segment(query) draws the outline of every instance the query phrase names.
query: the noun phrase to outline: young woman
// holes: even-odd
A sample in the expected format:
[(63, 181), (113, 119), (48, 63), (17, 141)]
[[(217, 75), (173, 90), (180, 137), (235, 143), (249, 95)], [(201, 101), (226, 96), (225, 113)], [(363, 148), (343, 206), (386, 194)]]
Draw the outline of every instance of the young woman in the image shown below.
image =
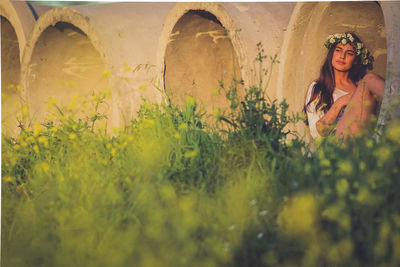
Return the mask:
[(373, 58), (368, 51), (357, 35), (351, 32), (329, 35), (325, 45), (329, 50), (321, 69), (319, 78), (311, 84), (308, 90), (304, 110), (307, 115), (307, 119), (312, 137), (325, 136), (332, 134), (346, 138), (350, 137), (364, 129), (374, 113), (377, 106), (377, 102), (381, 102), (384, 91), (384, 80), (378, 75), (371, 73), (366, 74), (367, 69), (372, 69)]

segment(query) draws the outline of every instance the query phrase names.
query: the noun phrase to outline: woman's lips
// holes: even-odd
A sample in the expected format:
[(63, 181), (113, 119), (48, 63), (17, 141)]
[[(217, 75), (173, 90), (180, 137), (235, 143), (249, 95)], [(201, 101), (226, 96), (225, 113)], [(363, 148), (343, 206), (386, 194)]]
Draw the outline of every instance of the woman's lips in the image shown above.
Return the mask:
[(344, 65), (346, 63), (343, 61), (335, 61), (339, 64)]

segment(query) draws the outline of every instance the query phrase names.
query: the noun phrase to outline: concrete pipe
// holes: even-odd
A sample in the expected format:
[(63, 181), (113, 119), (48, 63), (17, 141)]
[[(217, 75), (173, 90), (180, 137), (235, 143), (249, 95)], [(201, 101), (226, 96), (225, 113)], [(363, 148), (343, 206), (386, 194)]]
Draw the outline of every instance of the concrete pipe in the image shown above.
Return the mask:
[(2, 107), (2, 132), (8, 134), (14, 134), (17, 130), (17, 124), (15, 116), (20, 107), (22, 99), (21, 92), (20, 80), (21, 64), (20, 64), (26, 42), (26, 37), (31, 29), (30, 25), (33, 25), (34, 20), (30, 12), (25, 4), (20, 2), (12, 2), (5, 0), (0, 3), (1, 29), (1, 69)]
[[(180, 103), (184, 102), (187, 95), (194, 95), (205, 108), (206, 112), (210, 113), (213, 108), (227, 109), (229, 103), (225, 97), (224, 91), (219, 91), (219, 81), (223, 82), (225, 90), (236, 81), (243, 79), (246, 87), (257, 83), (257, 78), (255, 72), (254, 60), (257, 55), (257, 43), (262, 43), (266, 54), (273, 55), (278, 53), (282, 42), (282, 34), (286, 29), (294, 4), (288, 3), (179, 3), (169, 12), (159, 44), (158, 61), (164, 63), (165, 70), (164, 75), (165, 87), (168, 96), (173, 102)], [(243, 87), (239, 85), (238, 90), (239, 96), (244, 94)], [(271, 89), (268, 94), (275, 92)]]
[(389, 2), (382, 1), (381, 4), (385, 19), (387, 47), (388, 52), (387, 55), (386, 81), (385, 86), (385, 93), (380, 114), (379, 113), (378, 124), (385, 124), (386, 120), (399, 121), (400, 119), (400, 59), (399, 55), (400, 47), (400, 2), (397, 1)]
[[(319, 71), (326, 54), (326, 49), (323, 45), (327, 37), (331, 34), (349, 31), (354, 31), (361, 39), (372, 53), (375, 59), (373, 72), (385, 77), (386, 75), (386, 33), (383, 13), (380, 5), (375, 2), (348, 2), (344, 3), (338, 2), (323, 2), (321, 3), (298, 3), (293, 13), (281, 52), (281, 62), (278, 79), (278, 83), (276, 95), (279, 100), (286, 98), (290, 106), (290, 110), (294, 112), (301, 112), (304, 105), (306, 92), (311, 82), (319, 76)], [(301, 123), (297, 125), (296, 130), (300, 133), (309, 136), (305, 125)]]
[[(60, 107), (65, 107), (71, 103), (77, 102), (77, 96), (85, 98), (109, 88), (108, 81), (104, 74), (108, 61), (101, 43), (95, 31), (91, 26), (89, 20), (70, 8), (54, 8), (41, 15), (34, 27), (27, 43), (22, 61), (21, 80), (24, 95), (30, 106), (31, 115), (35, 121), (42, 122), (47, 112), (44, 107), (50, 98), (56, 99)], [(105, 106), (100, 112), (110, 116), (112, 109)]]
[[(109, 115), (112, 125), (121, 125), (134, 116), (140, 105), (143, 97), (158, 103), (169, 96), (176, 104), (190, 94), (198, 98), (209, 112), (214, 106), (223, 106), (223, 96), (214, 97), (219, 80), (223, 79), (226, 87), (234, 77), (244, 79), (246, 86), (257, 83), (256, 67), (253, 62), (257, 55), (257, 43), (261, 42), (267, 55), (277, 54), (281, 63), (274, 66), (270, 83), (266, 91), (270, 98), (287, 99), (292, 111), (300, 112), (304, 103), (305, 92), (312, 80), (316, 78), (326, 51), (322, 44), (330, 33), (352, 30), (358, 33), (376, 58), (374, 72), (386, 77), (386, 34), (383, 14), (379, 4), (374, 2), (328, 3), (220, 3), (198, 2), (194, 3), (115, 3), (71, 6), (67, 8), (38, 8), (39, 17), (27, 43), (21, 67), (21, 81), (28, 96), (41, 98), (32, 102), (43, 102), (32, 105), (39, 108), (48, 96), (56, 92), (64, 99), (81, 90), (87, 95), (95, 88), (99, 91), (108, 86), (112, 92)], [(50, 62), (55, 66), (62, 66), (51, 79), (45, 74)], [(76, 66), (84, 63), (94, 71), (87, 74)], [(80, 45), (85, 43), (88, 52), (79, 56)], [(96, 63), (88, 66), (88, 55), (95, 59)], [(84, 83), (82, 76), (99, 84)], [(110, 74), (107, 82), (104, 78), (104, 70)], [(56, 51), (62, 45), (65, 49), (62, 54)], [(299, 132), (306, 132), (304, 126), (298, 126)], [(37, 57), (35, 50), (46, 57)], [(71, 72), (68, 68), (74, 64), (75, 69)], [(36, 94), (33, 90), (43, 90)]]
[[(213, 72), (212, 76), (207, 75), (195, 76), (204, 70), (193, 69), (185, 75), (185, 80), (199, 84), (199, 91), (192, 91), (198, 98), (209, 104), (208, 100), (213, 89), (218, 87), (218, 80), (225, 75), (226, 83), (234, 77), (243, 78), (247, 85), (255, 83), (253, 61), (257, 54), (257, 43), (262, 42), (267, 56), (279, 53), (285, 31), (295, 4), (290, 3), (130, 3), (109, 3), (111, 4), (80, 5), (46, 10), (40, 13), (28, 43), (22, 64), (22, 79), (25, 91), (29, 99), (36, 103), (31, 106), (37, 109), (36, 113), (40, 114), (39, 110), (48, 97), (54, 94), (68, 102), (68, 97), (81, 90), (87, 94), (94, 88), (84, 89), (90, 84), (82, 82), (82, 76), (95, 82), (103, 81), (99, 77), (102, 68), (110, 72), (109, 83), (112, 93), (112, 111), (110, 115), (113, 126), (122, 124), (134, 115), (141, 103), (142, 96), (158, 103), (166, 97), (164, 80), (179, 80), (177, 74), (180, 70), (174, 68), (185, 68), (177, 62), (172, 62), (178, 58), (175, 53), (170, 53), (174, 43), (167, 41), (178, 37), (175, 33), (188, 31), (186, 23), (198, 24), (198, 28), (187, 36), (198, 36), (197, 40), (202, 40), (209, 47), (215, 44), (226, 43), (222, 46), (216, 45), (208, 71)], [(90, 74), (81, 72), (75, 64), (87, 63), (82, 55), (75, 54), (81, 50), (79, 44), (85, 43), (84, 38), (88, 49), (93, 55), (97, 53), (97, 69)], [(186, 95), (189, 85), (172, 83), (173, 90), (172, 95)], [(201, 55), (193, 42), (187, 56), (192, 57), (197, 53), (196, 60), (208, 55), (209, 49)], [(211, 31), (227, 33), (223, 38), (214, 38), (209, 34), (204, 33)], [(229, 70), (223, 68), (224, 62), (233, 62)], [(94, 86), (99, 89), (106, 86), (105, 82)], [(51, 79), (46, 73), (50, 70), (55, 72)], [(73, 75), (69, 69), (72, 65), (75, 71)], [(177, 46), (181, 50), (182, 43)], [(62, 46), (63, 54), (59, 52)], [(271, 84), (277, 81), (273, 79)], [(270, 90), (272, 94), (276, 91)]]

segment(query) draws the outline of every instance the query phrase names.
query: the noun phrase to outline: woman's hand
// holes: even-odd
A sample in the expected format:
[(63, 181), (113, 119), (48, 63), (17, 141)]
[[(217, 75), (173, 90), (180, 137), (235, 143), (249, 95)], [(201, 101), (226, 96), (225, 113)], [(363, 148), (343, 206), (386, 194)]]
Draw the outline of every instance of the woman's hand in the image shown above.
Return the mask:
[(331, 107), (327, 112), (316, 124), (316, 128), (318, 132), (321, 136), (325, 136), (329, 135), (332, 130), (333, 127), (336, 122), (336, 120), (342, 107), (348, 105), (352, 96), (351, 92), (337, 99)]

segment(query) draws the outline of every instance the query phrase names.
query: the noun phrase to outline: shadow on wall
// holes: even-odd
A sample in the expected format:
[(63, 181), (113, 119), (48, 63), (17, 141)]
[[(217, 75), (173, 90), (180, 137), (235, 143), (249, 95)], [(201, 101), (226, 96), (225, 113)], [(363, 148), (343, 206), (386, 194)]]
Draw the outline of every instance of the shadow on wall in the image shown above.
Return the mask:
[(21, 91), (20, 80), (19, 82), (21, 68), (20, 65), (20, 60), (19, 45), (16, 33), (10, 22), (1, 15), (1, 70), (2, 106), (2, 129), (3, 133), (15, 132), (16, 128), (15, 115), (20, 105)]
[[(290, 27), (290, 33), (285, 40), (286, 44), (286, 49), (281, 52), (285, 58), (280, 70), (280, 77), (281, 85), (277, 89), (277, 95), (279, 99), (286, 98), (292, 112), (301, 112), (305, 101), (306, 92), (312, 81), (318, 78), (320, 69), (327, 52), (324, 43), (330, 34), (352, 31), (356, 33), (371, 52), (375, 59), (373, 72), (385, 77), (386, 71), (386, 37), (383, 13), (380, 5), (375, 2), (324, 2), (320, 3), (307, 3), (299, 4), (293, 16)], [(308, 134), (308, 129), (304, 125), (299, 123), (296, 130), (300, 133)]]
[(210, 114), (214, 108), (225, 109), (229, 107), (229, 103), (226, 99), (224, 90), (220, 90), (219, 86), (220, 80), (227, 90), (234, 80), (241, 81), (241, 74), (236, 53), (228, 36), (225, 29), (217, 18), (210, 13), (202, 10), (191, 10), (181, 17), (174, 27), (170, 35), (167, 46), (165, 56), (165, 88), (168, 96), (172, 102), (181, 105), (186, 102), (186, 96), (194, 96), (200, 104), (204, 106), (206, 112)]

